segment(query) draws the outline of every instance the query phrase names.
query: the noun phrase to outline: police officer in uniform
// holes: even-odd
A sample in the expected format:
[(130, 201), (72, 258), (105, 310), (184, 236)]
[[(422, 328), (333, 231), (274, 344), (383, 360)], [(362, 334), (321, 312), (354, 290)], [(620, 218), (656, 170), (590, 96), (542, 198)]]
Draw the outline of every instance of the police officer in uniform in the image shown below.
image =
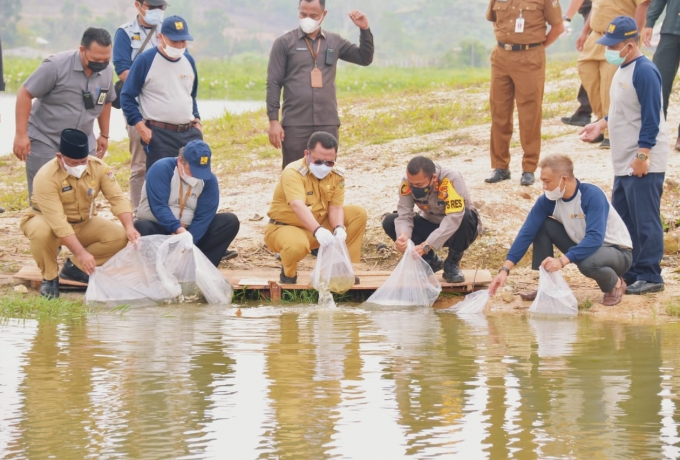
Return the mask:
[[(474, 241), (481, 232), (481, 220), (469, 196), (464, 179), (459, 172), (437, 165), (429, 158), (417, 156), (408, 162), (406, 174), (401, 183), (397, 212), (387, 215), (382, 224), (386, 233), (395, 243), (396, 249), (403, 253), (410, 238), (416, 246), (416, 250), (431, 267), (434, 273), (444, 268), (443, 279), (451, 283), (461, 283), (465, 280), (459, 266), (464, 252)], [(449, 248), (448, 256), (443, 263), (435, 251), (441, 249), (444, 245)], [(414, 206), (418, 207), (418, 213), (414, 213)]]
[[(545, 75), (545, 48), (554, 42), (564, 30), (561, 8), (558, 0), (490, 0), (486, 18), (494, 23), (494, 30), (498, 45), (493, 50), (491, 56), (491, 73), (490, 96), (491, 124), (490, 150), (493, 173), (485, 182), (496, 183), (510, 178), (510, 141), (513, 130), (513, 109), (516, 101), (519, 123), (520, 140), (523, 152), (521, 185), (532, 185), (535, 180), (534, 175), (540, 155), (541, 141), (542, 106)], [(548, 24), (551, 29), (546, 34)]]
[[(76, 128), (89, 134), (89, 153), (101, 159), (107, 151), (111, 105), (116, 96), (113, 86), (113, 69), (108, 65), (112, 54), (111, 35), (104, 29), (88, 28), (83, 35), (79, 49), (56, 54), (47, 58), (25, 82), (18, 92), (16, 102), (16, 132), (13, 151), (18, 160), (26, 161), (26, 168), (29, 196), (33, 193), (33, 177), (43, 165), (52, 159), (60, 144), (60, 137), (63, 129)], [(95, 139), (93, 129), (94, 119), (98, 120), (100, 135)]]
[[(102, 265), (127, 245), (128, 240), (134, 243), (140, 236), (133, 224), (130, 203), (123, 194), (112, 172), (106, 164), (97, 158), (89, 156), (88, 136), (83, 131), (68, 129), (62, 132), (59, 150), (55, 157), (38, 171), (30, 208), (23, 217), (20, 224), (21, 230), (30, 240), (31, 253), (42, 273), (41, 295), (50, 298), (59, 297), (59, 275), (64, 279), (87, 283), (96, 266)], [(111, 205), (111, 212), (120, 219), (123, 227), (96, 215), (95, 199), (101, 191)], [(67, 260), (59, 274), (57, 260), (59, 245), (67, 246), (74, 256)]]
[(361, 247), (367, 220), (366, 210), (359, 206), (344, 206), (345, 183), (343, 175), (334, 167), (337, 159), (338, 142), (334, 136), (325, 132), (316, 132), (310, 138), (303, 158), (289, 164), (284, 170), (276, 187), (268, 215), (271, 219), (265, 230), (265, 242), (271, 250), (280, 254), (282, 265), (280, 281), (285, 284), (295, 284), (297, 280), (297, 264), (314, 249), (333, 243), (334, 238), (345, 240), (352, 263), (360, 262)]
[[(158, 25), (162, 23), (164, 11), (167, 6), (166, 0), (143, 0), (134, 2), (137, 13), (133, 20), (121, 26), (117, 31), (114, 38), (113, 57), (113, 62), (116, 73), (121, 82), (125, 82), (133, 62), (139, 53), (157, 46), (159, 42), (157, 33)], [(129, 184), (130, 188), (130, 198), (135, 214), (138, 207), (146, 173), (146, 156), (139, 133), (135, 127), (127, 125), (126, 119), (126, 126), (129, 138), (129, 148), (131, 156), (131, 167)]]

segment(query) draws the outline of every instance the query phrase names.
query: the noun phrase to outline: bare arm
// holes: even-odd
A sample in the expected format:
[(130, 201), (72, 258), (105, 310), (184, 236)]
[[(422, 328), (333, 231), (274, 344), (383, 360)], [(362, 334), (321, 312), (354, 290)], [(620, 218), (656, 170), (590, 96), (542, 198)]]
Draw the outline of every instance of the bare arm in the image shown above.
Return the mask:
[(332, 228), (339, 226), (344, 226), (344, 208), (341, 206), (329, 206), (329, 214), (328, 216), (329, 222)]
[(33, 97), (23, 85), (19, 90), (16, 99), (15, 113), (16, 125), (14, 144), (13, 148), (13, 152), (18, 159), (24, 162), (30, 151), (30, 141), (27, 132), (30, 113), (32, 106), (32, 101)]
[(125, 82), (129, 73), (129, 69), (123, 72), (118, 76), (121, 81)]
[(585, 0), (572, 0), (568, 8), (565, 13), (565, 16), (571, 20), (578, 12), (578, 11), (581, 7), (584, 1)]
[(81, 264), (85, 272), (89, 275), (93, 274), (96, 267), (96, 263), (94, 258), (82, 245), (74, 233), (61, 239), (62, 244), (66, 246), (75, 256)]
[(291, 208), (298, 218), (302, 223), (305, 229), (313, 233), (319, 226), (319, 224), (314, 217), (310, 210), (302, 200), (294, 200), (290, 202)]
[(646, 21), (647, 12), (650, 6), (651, 0), (647, 0), (647, 1), (637, 6), (635, 12), (634, 18), (637, 25), (638, 30), (642, 31), (645, 25)]
[(551, 26), (550, 30), (546, 36), (546, 40), (544, 42), (544, 48), (549, 46), (558, 39), (560, 35), (564, 32), (564, 24), (561, 22), (552, 26)]

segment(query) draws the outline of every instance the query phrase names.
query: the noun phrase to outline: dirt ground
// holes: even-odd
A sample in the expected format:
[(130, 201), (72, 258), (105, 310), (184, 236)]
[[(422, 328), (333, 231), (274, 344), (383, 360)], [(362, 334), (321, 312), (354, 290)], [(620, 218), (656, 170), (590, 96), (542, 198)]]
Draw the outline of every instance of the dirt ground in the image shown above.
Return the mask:
[[(428, 156), (436, 162), (460, 170), (465, 178), (472, 199), (480, 212), (486, 230), (465, 255), (462, 262), (463, 268), (487, 268), (496, 274), (513, 239), (536, 198), (542, 193), (540, 181), (529, 187), (520, 186), (522, 152), (517, 131), (513, 136), (511, 169), (512, 179), (498, 184), (487, 184), (483, 181), (491, 172), (488, 146), (489, 124), (481, 124), (423, 136), (402, 139), (381, 145), (362, 145), (340, 150), (338, 164), (346, 173), (346, 204), (360, 204), (366, 208), (369, 218), (362, 263), (356, 268), (367, 270), (390, 269), (399, 261), (392, 244), (382, 230), (381, 221), (384, 215), (396, 209), (399, 185), (409, 158), (418, 154)], [(241, 229), (233, 245), (239, 252), (238, 258), (226, 263), (227, 268), (241, 269), (269, 267), (278, 269), (279, 263), (263, 243), (263, 233), (268, 220), (267, 214), (272, 194), (280, 173), (280, 159), (253, 160), (248, 169), (235, 174), (224, 164), (216, 164), (213, 168), (220, 179), (222, 195), (219, 210), (235, 212), (241, 222)], [(679, 258), (675, 255), (667, 255), (662, 263), (666, 288), (663, 293), (644, 296), (625, 296), (621, 304), (607, 308), (599, 304), (602, 295), (594, 282), (582, 276), (574, 266), (566, 267), (564, 274), (578, 299), (593, 306), (582, 313), (613, 320), (655, 320), (666, 317), (666, 306), (680, 295)], [(580, 141), (576, 133), (577, 128), (565, 125), (556, 116), (544, 121), (542, 154), (567, 153), (574, 159), (576, 175), (580, 180), (598, 185), (610, 196), (613, 179), (610, 152)], [(14, 284), (12, 276), (23, 264), (32, 262), (28, 242), (19, 229), (20, 213), (0, 214), (0, 230), (5, 236), (0, 244), (0, 284)], [(517, 293), (537, 287), (537, 274), (525, 267), (515, 269), (506, 284), (512, 287), (515, 295), (512, 303), (504, 303), (498, 294), (489, 304), (492, 311), (523, 312), (531, 303), (521, 301)], [(674, 221), (680, 218), (678, 207), (680, 154), (674, 151), (670, 156), (662, 207), (663, 216)], [(675, 127), (680, 119), (678, 104), (671, 103), (668, 125), (671, 141), (675, 142)], [(470, 96), (462, 90), (437, 95), (453, 100)], [(310, 255), (300, 268), (312, 268), (315, 260)], [(566, 78), (557, 85), (576, 85), (575, 78)], [(108, 210), (105, 201), (101, 200), (98, 205), (103, 216)], [(487, 97), (482, 92), (480, 103)]]

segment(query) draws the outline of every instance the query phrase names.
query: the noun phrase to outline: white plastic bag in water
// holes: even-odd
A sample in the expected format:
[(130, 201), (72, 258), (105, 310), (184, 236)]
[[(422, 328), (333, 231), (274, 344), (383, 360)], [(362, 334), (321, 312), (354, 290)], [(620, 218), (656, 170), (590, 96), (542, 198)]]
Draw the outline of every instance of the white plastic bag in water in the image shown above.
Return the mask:
[(193, 243), (192, 236), (188, 231), (174, 236), (156, 235), (142, 237), (136, 244), (126, 247), (102, 266), (97, 268), (94, 274), (90, 277), (86, 297), (87, 303), (102, 303), (110, 305), (124, 304), (141, 305), (177, 300), (182, 296), (190, 296), (202, 294), (210, 304), (231, 304), (233, 288), (220, 272)]
[(560, 315), (576, 316), (578, 313), (578, 302), (570, 288), (559, 271), (549, 273), (541, 266), (540, 271), (539, 285), (536, 297), (528, 311), (535, 314)]
[(380, 305), (391, 306), (432, 306), (441, 292), (441, 285), (428, 263), (417, 254), (414, 244), (409, 239), (407, 248), (400, 262), (383, 285), (370, 296), (367, 302)]
[(314, 269), (310, 275), (310, 279), (312, 287), (321, 293), (328, 292), (343, 294), (353, 287), (355, 278), (353, 269), (345, 241), (334, 238), (332, 244), (320, 247), (318, 252), (316, 264)]
[(453, 306), (450, 309), (454, 311), (458, 314), (476, 314), (483, 313), (485, 307), (489, 300), (490, 296), (488, 290), (480, 290), (482, 291), (477, 291), (465, 296), (464, 300)]

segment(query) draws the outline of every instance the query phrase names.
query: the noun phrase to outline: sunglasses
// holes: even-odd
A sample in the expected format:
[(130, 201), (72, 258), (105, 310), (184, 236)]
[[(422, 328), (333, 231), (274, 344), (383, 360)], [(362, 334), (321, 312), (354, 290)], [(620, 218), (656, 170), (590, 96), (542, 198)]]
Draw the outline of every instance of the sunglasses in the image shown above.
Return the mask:
[(335, 163), (335, 161), (326, 161), (318, 159), (317, 160), (313, 160), (312, 163), (318, 166), (324, 165), (328, 167), (334, 167)]

